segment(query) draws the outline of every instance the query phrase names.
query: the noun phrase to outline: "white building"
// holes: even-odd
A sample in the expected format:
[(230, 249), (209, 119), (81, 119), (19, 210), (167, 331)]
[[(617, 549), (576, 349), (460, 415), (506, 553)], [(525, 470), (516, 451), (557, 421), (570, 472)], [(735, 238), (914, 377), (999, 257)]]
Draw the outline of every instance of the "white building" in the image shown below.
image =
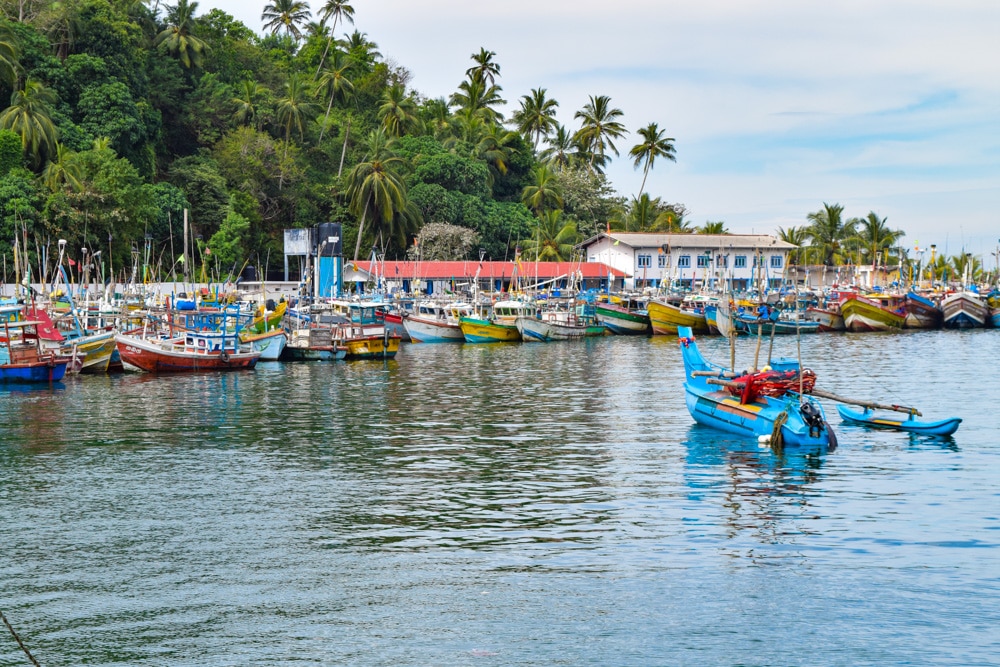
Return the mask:
[(788, 263), (788, 253), (798, 247), (772, 236), (727, 234), (721, 235), (611, 232), (598, 234), (578, 246), (583, 250), (586, 261), (603, 263), (633, 277), (633, 289), (648, 286), (656, 287), (665, 282), (678, 287), (692, 289), (721, 289), (726, 283), (731, 290), (747, 290), (757, 285), (775, 287), (781, 286)]

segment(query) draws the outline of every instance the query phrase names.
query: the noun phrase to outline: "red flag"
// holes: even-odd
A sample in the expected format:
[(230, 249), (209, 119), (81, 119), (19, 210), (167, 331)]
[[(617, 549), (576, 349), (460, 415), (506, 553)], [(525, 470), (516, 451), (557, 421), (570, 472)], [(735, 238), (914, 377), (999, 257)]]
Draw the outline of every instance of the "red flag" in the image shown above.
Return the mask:
[(72, 258), (68, 258), (68, 262), (71, 267), (75, 267), (77, 264)]

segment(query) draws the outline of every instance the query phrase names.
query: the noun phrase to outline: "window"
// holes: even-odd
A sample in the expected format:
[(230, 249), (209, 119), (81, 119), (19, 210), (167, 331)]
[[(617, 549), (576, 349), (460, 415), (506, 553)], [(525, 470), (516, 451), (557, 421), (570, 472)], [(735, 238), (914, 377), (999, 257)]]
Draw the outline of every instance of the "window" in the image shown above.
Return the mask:
[(705, 268), (710, 266), (710, 256), (706, 255), (697, 255), (697, 267), (701, 268)]
[(658, 268), (665, 268), (667, 265), (667, 255), (661, 254), (658, 257)]
[(689, 268), (691, 265), (690, 260), (690, 256), (687, 255), (683, 255), (678, 258), (678, 268)]
[(770, 268), (781, 268), (783, 264), (783, 257), (780, 255), (772, 255), (770, 258)]
[(651, 267), (651, 255), (641, 254), (637, 256), (638, 265), (639, 268), (647, 268)]
[(728, 256), (722, 255), (716, 256), (716, 266), (722, 268), (727, 267), (728, 263)]
[(734, 257), (734, 268), (746, 268), (747, 264), (747, 257), (744, 255), (738, 255)]

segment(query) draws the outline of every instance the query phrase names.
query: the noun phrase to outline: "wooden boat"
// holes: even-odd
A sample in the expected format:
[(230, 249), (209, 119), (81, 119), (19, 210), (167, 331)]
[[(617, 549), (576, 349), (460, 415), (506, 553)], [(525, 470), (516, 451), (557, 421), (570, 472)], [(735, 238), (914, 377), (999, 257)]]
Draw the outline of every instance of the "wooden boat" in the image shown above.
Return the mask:
[(989, 325), (994, 328), (1000, 328), (1000, 291), (994, 290), (987, 296), (987, 304), (989, 316)]
[(290, 330), (288, 334), (288, 340), (279, 358), (283, 361), (326, 361), (341, 360), (346, 357), (346, 348), (337, 345), (334, 339), (334, 327), (326, 325), (309, 325)]
[(521, 334), (516, 324), (517, 318), (523, 316), (530, 317), (534, 315), (535, 310), (533, 306), (523, 301), (515, 300), (502, 300), (494, 304), (488, 317), (481, 317), (467, 316), (461, 318), (460, 326), (466, 343), (474, 343), (514, 342), (522, 339)]
[(769, 317), (764, 317), (743, 313), (736, 316), (734, 322), (735, 326), (740, 332), (755, 335), (760, 331), (762, 335), (789, 335), (817, 333), (820, 329), (819, 321), (809, 320), (796, 313), (786, 313), (782, 312), (776, 319)]
[(816, 321), (819, 325), (819, 331), (823, 332), (834, 331), (845, 331), (846, 327), (842, 313), (841, 313), (839, 304), (833, 304), (827, 307), (814, 306), (807, 308), (806, 312), (807, 318)]
[(572, 310), (553, 310), (543, 311), (539, 317), (529, 316), (519, 316), (516, 321), (516, 325), (521, 334), (522, 340), (526, 342), (549, 342), (567, 340), (573, 340), (606, 335), (607, 329), (603, 324), (599, 324), (594, 317), (592, 307), (582, 307)]
[(724, 295), (718, 302), (715, 307), (715, 327), (719, 334), (724, 337), (736, 336), (739, 330), (735, 328), (734, 315), (735, 308), (731, 296)]
[(336, 326), (335, 341), (338, 347), (345, 350), (344, 358), (349, 360), (372, 359), (391, 359), (395, 357), (400, 347), (401, 337), (392, 333), (379, 316), (377, 304), (369, 302), (341, 302), (342, 312), (346, 313), (347, 321)]
[[(800, 394), (791, 388), (799, 386), (798, 369), (787, 372), (774, 371), (726, 380), (729, 375), (723, 367), (708, 362), (701, 354), (690, 327), (680, 327), (679, 343), (685, 368), (685, 393), (687, 408), (696, 422), (727, 432), (759, 438), (763, 436), (770, 439), (772, 446), (786, 445), (829, 448), (836, 447), (836, 436), (827, 421), (821, 405), (812, 397)], [(734, 388), (740, 392), (734, 396)]]
[(902, 329), (904, 324), (906, 312), (905, 305), (905, 298), (897, 295), (871, 294), (864, 296), (857, 294), (852, 294), (845, 297), (840, 306), (847, 330), (853, 332), (888, 331)]
[(472, 309), (468, 304), (452, 304), (448, 305), (432, 302), (419, 302), (412, 314), (406, 314), (403, 319), (403, 324), (412, 342), (436, 343), (447, 342), (464, 342), (464, 337), (460, 325), (461, 317), (470, 316), (474, 313)]
[(708, 327), (703, 310), (698, 309), (689, 303), (678, 304), (661, 299), (654, 299), (648, 303), (647, 307), (652, 329), (654, 335), (678, 335), (678, 327), (685, 326), (690, 328), (696, 333), (708, 333)]
[(260, 361), (275, 361), (279, 359), (286, 346), (288, 339), (287, 333), (281, 329), (276, 329), (262, 333), (256, 333), (249, 329), (245, 329), (239, 333), (240, 341), (251, 346), (253, 350), (260, 352)]
[(911, 290), (905, 295), (906, 312), (904, 323), (905, 328), (912, 329), (936, 329), (942, 327), (943, 313), (934, 301)]
[(138, 336), (120, 334), (116, 335), (116, 343), (125, 369), (156, 373), (172, 373), (183, 372), (245, 370), (254, 368), (261, 354), (240, 345), (237, 335), (223, 332), (188, 331), (177, 337), (165, 339), (148, 339)]
[(943, 298), (940, 306), (943, 313), (943, 327), (948, 328), (962, 329), (969, 328), (980, 328), (985, 326), (988, 315), (988, 309), (985, 300), (978, 294), (966, 291), (954, 293)]
[(65, 375), (70, 358), (61, 356), (52, 351), (43, 351), (38, 333), (38, 322), (27, 320), (8, 321), (3, 319), (3, 336), (0, 340), (0, 383), (31, 383), (54, 382), (61, 380)]
[(595, 316), (598, 322), (604, 325), (611, 332), (618, 335), (651, 335), (652, 327), (646, 302), (640, 299), (626, 298), (617, 303), (597, 303), (595, 307)]
[(916, 419), (914, 414), (910, 414), (907, 418), (899, 419), (876, 416), (874, 412), (867, 408), (860, 412), (838, 404), (838, 411), (842, 419), (846, 422), (874, 428), (896, 430), (926, 435), (947, 436), (956, 432), (962, 422), (962, 418), (950, 418), (934, 421), (924, 421)]

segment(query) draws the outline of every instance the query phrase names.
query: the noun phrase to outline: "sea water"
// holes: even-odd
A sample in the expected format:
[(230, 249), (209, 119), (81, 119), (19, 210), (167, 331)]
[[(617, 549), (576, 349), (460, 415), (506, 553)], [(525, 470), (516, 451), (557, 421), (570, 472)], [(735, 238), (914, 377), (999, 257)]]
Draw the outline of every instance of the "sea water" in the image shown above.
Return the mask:
[[(965, 420), (953, 438), (932, 438), (842, 425), (831, 402), (823, 401), (840, 442), (836, 451), (773, 453), (765, 446), (695, 425), (684, 406), (681, 361), (675, 338), (615, 338), (551, 344), (405, 345), (393, 362), (260, 364), (254, 372), (176, 376), (121, 375), (72, 378), (51, 388), (0, 388), (0, 609), (42, 665), (1000, 665), (1000, 392), (996, 378), (1000, 331), (883, 334), (803, 336), (800, 357), (818, 376), (817, 386), (837, 394), (921, 408), (927, 418), (959, 416)], [(0, 627), (0, 665), (30, 664), (5, 628)], [(701, 347), (712, 360), (728, 364), (728, 342), (703, 337)], [(794, 337), (775, 339), (773, 356), (799, 356)], [(740, 340), (737, 366), (752, 364), (755, 342)]]

